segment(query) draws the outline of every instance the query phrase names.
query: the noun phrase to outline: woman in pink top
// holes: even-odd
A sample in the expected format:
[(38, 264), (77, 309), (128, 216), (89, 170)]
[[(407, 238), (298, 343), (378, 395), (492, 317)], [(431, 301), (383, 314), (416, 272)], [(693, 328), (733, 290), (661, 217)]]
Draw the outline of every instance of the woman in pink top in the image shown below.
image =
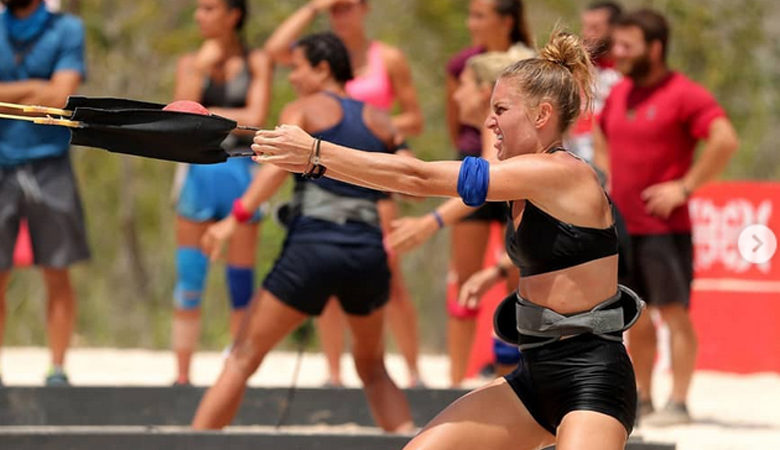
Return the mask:
[[(346, 91), (350, 96), (387, 111), (397, 103), (399, 112), (392, 117), (393, 125), (404, 136), (418, 135), (423, 129), (423, 118), (406, 57), (399, 49), (368, 38), (365, 28), (365, 19), (370, 9), (367, 0), (311, 0), (299, 9), (279, 26), (265, 44), (265, 49), (277, 63), (288, 65), (291, 57), (290, 49), (292, 44), (316, 18), (318, 14), (327, 12), (332, 30), (345, 44), (349, 52), (356, 77), (346, 84)], [(391, 256), (390, 265), (392, 274), (390, 300), (388, 314), (391, 329), (409, 370), (410, 386), (420, 382), (417, 365), (418, 349), (418, 336), (416, 312), (403, 280), (398, 259)], [(318, 322), (324, 351), (328, 360), (330, 372), (330, 384), (341, 385), (339, 360), (343, 347), (344, 318), (336, 302), (330, 301)], [(390, 197), (377, 203), (384, 232), (389, 232), (391, 223), (398, 215), (397, 206)]]

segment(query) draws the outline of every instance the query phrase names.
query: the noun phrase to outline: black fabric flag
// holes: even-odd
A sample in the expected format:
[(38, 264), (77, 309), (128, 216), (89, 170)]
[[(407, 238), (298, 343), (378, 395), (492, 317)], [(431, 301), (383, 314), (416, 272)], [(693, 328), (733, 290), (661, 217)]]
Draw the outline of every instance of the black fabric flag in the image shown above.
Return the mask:
[(162, 111), (164, 105), (125, 99), (77, 97), (69, 97), (66, 109), (74, 112), (69, 120), (81, 122), (81, 127), (71, 129), (71, 144), (102, 148), (114, 152), (179, 162), (205, 164), (224, 162), (229, 156), (248, 156), (252, 153), (245, 150), (235, 154), (227, 154), (220, 145), (237, 125), (235, 121), (217, 115), (204, 115), (174, 111)]

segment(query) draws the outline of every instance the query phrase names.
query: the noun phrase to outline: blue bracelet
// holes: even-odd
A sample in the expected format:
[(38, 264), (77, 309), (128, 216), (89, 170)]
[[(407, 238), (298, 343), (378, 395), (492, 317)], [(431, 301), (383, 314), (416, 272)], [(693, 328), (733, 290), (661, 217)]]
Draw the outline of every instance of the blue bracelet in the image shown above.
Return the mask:
[(437, 210), (435, 210), (431, 212), (433, 216), (438, 225), (439, 229), (441, 229), (445, 227), (445, 223), (444, 223), (443, 219)]
[(457, 190), (463, 201), (466, 205), (474, 207), (481, 206), (486, 200), (489, 183), (489, 163), (483, 158), (469, 156), (464, 159), (460, 169), (457, 186)]

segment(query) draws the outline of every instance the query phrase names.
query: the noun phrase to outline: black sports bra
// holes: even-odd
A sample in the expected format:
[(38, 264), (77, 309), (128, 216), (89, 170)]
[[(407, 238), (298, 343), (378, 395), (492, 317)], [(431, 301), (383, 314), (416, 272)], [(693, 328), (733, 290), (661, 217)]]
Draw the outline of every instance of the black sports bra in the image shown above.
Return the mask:
[(563, 222), (526, 200), (521, 222), (515, 231), (512, 219), (512, 202), (509, 202), (508, 214), (509, 218), (505, 239), (507, 252), (513, 262), (520, 270), (522, 276), (529, 276), (564, 269), (618, 253), (618, 238), (615, 224), (603, 229), (578, 226)]

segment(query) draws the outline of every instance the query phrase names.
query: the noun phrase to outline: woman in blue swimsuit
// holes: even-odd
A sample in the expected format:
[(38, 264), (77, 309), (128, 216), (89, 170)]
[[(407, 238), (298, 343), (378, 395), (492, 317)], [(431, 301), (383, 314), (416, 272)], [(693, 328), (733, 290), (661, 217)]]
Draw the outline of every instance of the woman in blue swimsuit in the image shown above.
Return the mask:
[[(243, 125), (260, 126), (264, 124), (269, 108), (272, 71), (270, 60), (262, 51), (247, 49), (240, 33), (248, 13), (245, 0), (198, 0), (195, 17), (205, 42), (196, 53), (186, 55), (179, 59), (174, 99), (196, 101), (208, 108), (210, 112), (236, 120)], [(176, 225), (177, 247), (176, 255), (177, 277), (174, 293), (174, 314), (172, 329), (172, 346), (176, 355), (178, 372), (175, 384), (189, 384), (190, 363), (200, 332), (201, 303), (209, 262), (207, 257), (200, 249), (200, 241), (209, 225), (230, 215), (235, 201), (251, 182), (251, 160), (247, 158), (231, 158), (225, 163), (210, 165), (186, 165), (186, 176), (178, 196)], [(226, 276), (231, 304), (230, 326), (231, 334), (235, 335), (252, 294), (256, 245), (260, 216), (259, 212), (253, 211), (245, 222), (240, 224), (227, 252)], [(231, 148), (250, 145), (250, 140), (231, 135), (222, 145)]]

